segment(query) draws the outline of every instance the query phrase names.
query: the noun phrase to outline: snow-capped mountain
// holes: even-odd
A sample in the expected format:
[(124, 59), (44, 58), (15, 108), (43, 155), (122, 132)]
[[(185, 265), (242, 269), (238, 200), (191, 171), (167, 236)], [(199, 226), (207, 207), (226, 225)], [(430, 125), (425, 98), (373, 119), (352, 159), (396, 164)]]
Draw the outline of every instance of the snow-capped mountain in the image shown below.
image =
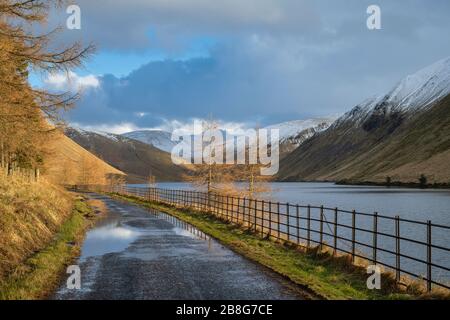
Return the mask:
[(89, 137), (93, 135), (98, 135), (113, 141), (118, 141), (120, 137), (120, 135), (118, 135), (102, 131), (95, 130), (91, 131), (89, 131), (76, 127), (70, 127), (66, 132), (66, 134), (70, 137), (73, 135), (78, 134), (82, 136)]
[(352, 120), (360, 125), (373, 116), (388, 116), (396, 113), (404, 115), (426, 109), (450, 94), (450, 57), (447, 57), (404, 78), (392, 89), (387, 93), (364, 101), (342, 116), (335, 124), (335, 126), (347, 121)]
[(448, 183), (450, 177), (450, 56), (404, 78), (385, 94), (364, 101), (345, 114), (332, 124), (330, 128), (313, 136), (285, 157), (280, 164), (279, 179), (292, 181), (305, 180), (368, 182), (383, 183), (388, 180), (412, 184), (417, 183), (422, 175), (426, 176), (430, 183)]
[(96, 131), (97, 132), (82, 130), (83, 129), (66, 128), (65, 135), (70, 138), (84, 148), (115, 167), (126, 173), (128, 181), (135, 183), (147, 182), (149, 175), (155, 176), (158, 181), (180, 181), (182, 177), (187, 171), (182, 167), (176, 166), (172, 161), (170, 154), (140, 141), (120, 135)]
[(159, 149), (170, 153), (172, 149), (177, 143), (171, 140), (171, 133), (165, 131), (159, 130), (138, 130), (140, 131), (135, 131), (122, 134), (122, 136), (140, 141), (147, 144), (151, 145)]
[[(264, 128), (267, 129), (279, 129), (280, 139), (280, 143), (282, 151), (291, 151), (316, 133), (327, 129), (333, 122), (335, 118), (330, 117), (328, 118), (322, 118), (303, 120), (297, 120), (271, 125)], [(160, 130), (141, 130), (123, 134), (122, 136), (142, 142), (153, 146), (159, 149), (170, 153), (177, 142), (171, 140), (171, 133)], [(238, 143), (242, 141), (237, 134)], [(229, 134), (227, 138), (231, 137)]]
[(287, 143), (291, 144), (294, 146), (298, 146), (316, 133), (326, 130), (335, 120), (337, 118), (331, 117), (326, 118), (322, 118), (303, 120), (298, 120), (290, 121), (273, 125), (266, 127), (267, 130), (274, 129), (279, 129), (280, 135), (280, 144)]
[(450, 93), (450, 57), (448, 57), (420, 70), (414, 74), (408, 76), (399, 82), (395, 88), (388, 93), (382, 101), (394, 105), (398, 108), (408, 109), (421, 108), (426, 108), (438, 101)]

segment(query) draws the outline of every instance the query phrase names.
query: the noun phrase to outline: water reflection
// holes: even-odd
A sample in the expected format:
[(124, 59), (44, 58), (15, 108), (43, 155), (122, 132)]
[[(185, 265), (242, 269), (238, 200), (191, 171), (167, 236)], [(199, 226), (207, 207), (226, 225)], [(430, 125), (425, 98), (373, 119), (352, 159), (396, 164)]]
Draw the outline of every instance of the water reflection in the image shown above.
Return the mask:
[(91, 256), (98, 256), (110, 253), (123, 251), (140, 235), (139, 231), (130, 228), (122, 225), (118, 217), (109, 217), (88, 232), (82, 249), (81, 260), (82, 261)]
[(204, 240), (210, 241), (212, 239), (208, 235), (204, 233), (200, 230), (193, 226), (175, 217), (165, 213), (150, 209), (150, 214), (160, 219), (162, 219), (174, 225), (174, 228), (172, 229), (176, 234), (184, 236), (192, 237)]

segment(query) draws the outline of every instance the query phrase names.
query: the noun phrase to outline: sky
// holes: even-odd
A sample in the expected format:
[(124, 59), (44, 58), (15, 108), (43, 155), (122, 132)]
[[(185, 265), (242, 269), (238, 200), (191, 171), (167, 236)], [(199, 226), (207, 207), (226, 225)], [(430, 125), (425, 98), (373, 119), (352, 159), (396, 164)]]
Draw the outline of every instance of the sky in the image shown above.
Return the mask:
[[(33, 75), (30, 81), (35, 85), (58, 91), (82, 91), (82, 97), (75, 108), (66, 114), (67, 121), (72, 125), (88, 129), (120, 133), (140, 129), (159, 129), (170, 130), (191, 124), (194, 119), (214, 118), (225, 126), (247, 127), (268, 125), (286, 121), (342, 114), (367, 98), (384, 93), (405, 76), (450, 55), (450, 18), (450, 2), (446, 0), (369, 0), (225, 0), (221, 1), (207, 0), (78, 0), (73, 2), (81, 8), (81, 30), (63, 29), (57, 41), (67, 43), (76, 40), (85, 43), (94, 42), (98, 50), (82, 68), (65, 75)], [(381, 30), (368, 30), (366, 23), (368, 16), (367, 7), (374, 4), (381, 8)], [(68, 16), (64, 7), (54, 11), (46, 28), (65, 24)]]

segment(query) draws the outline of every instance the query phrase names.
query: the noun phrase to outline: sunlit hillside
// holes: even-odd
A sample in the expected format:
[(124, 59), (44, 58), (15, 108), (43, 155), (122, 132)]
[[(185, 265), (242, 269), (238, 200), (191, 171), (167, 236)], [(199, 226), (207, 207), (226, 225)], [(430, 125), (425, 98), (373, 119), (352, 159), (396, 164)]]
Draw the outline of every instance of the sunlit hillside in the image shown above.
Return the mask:
[(103, 184), (107, 183), (107, 176), (112, 174), (117, 175), (125, 175), (123, 172), (113, 167), (91, 153), (64, 135), (58, 133), (57, 138), (50, 148), (49, 152), (44, 165), (44, 176), (53, 182), (66, 185), (81, 184)]

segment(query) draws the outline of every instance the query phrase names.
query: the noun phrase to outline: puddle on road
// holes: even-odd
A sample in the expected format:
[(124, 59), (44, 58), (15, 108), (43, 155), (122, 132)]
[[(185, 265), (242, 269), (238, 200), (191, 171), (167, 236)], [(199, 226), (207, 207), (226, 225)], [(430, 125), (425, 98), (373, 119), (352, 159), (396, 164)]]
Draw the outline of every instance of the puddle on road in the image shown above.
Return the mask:
[[(117, 208), (113, 208), (116, 212), (111, 210), (106, 218), (97, 222), (96, 226), (87, 233), (82, 249), (80, 260), (81, 262), (85, 261), (88, 257), (96, 256), (123, 251), (142, 234), (144, 234), (146, 230), (138, 230), (121, 223), (122, 215)], [(204, 240), (208, 242), (208, 248), (212, 250), (212, 240), (209, 236), (193, 226), (175, 217), (165, 213), (150, 209), (149, 213), (155, 217), (168, 222), (173, 225), (172, 231), (178, 235)]]
[(110, 213), (106, 219), (99, 221), (95, 227), (87, 233), (83, 246), (80, 260), (83, 261), (87, 258), (93, 256), (98, 256), (110, 253), (124, 251), (140, 234), (140, 232), (125, 226), (120, 223), (120, 215), (118, 214)]

